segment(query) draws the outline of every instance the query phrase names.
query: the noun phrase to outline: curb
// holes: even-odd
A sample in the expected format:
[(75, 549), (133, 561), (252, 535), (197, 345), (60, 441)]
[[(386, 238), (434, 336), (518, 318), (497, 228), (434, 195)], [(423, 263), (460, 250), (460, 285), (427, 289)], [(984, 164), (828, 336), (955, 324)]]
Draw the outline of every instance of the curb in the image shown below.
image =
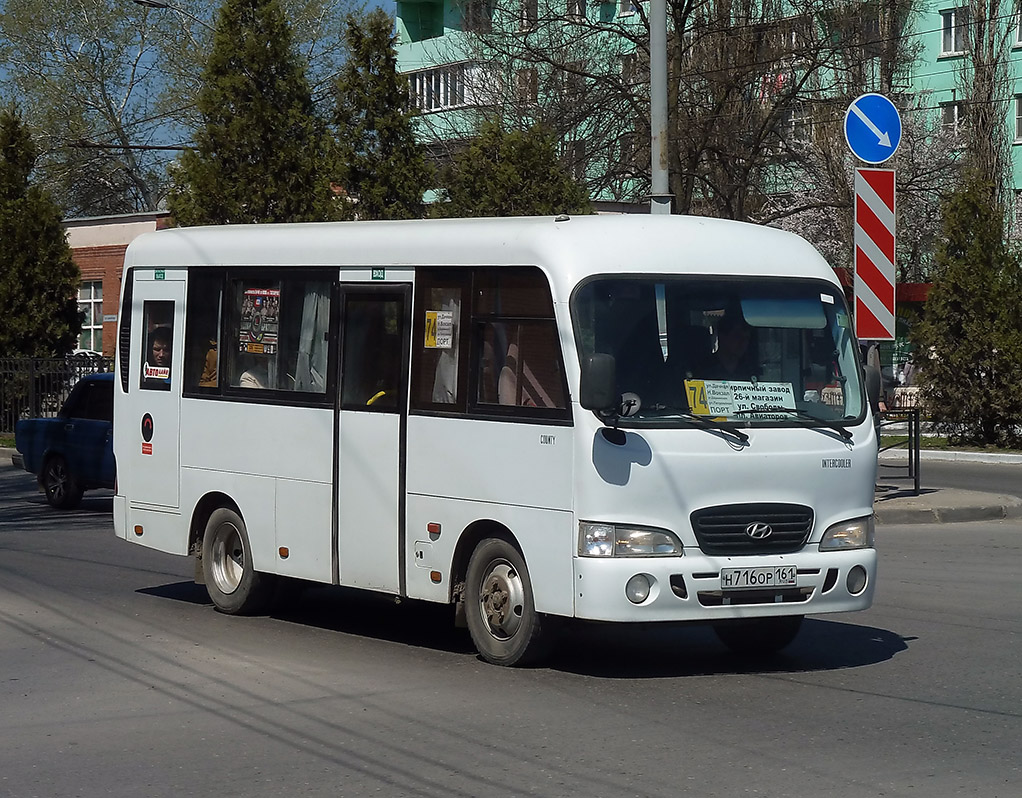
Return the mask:
[[(1012, 503), (1009, 499), (999, 503), (966, 507), (920, 507), (910, 508), (906, 507), (876, 508), (874, 512), (876, 523), (886, 525), (952, 523), (989, 521), (1022, 518), (1022, 503)], [(991, 497), (1004, 499), (1006, 497)]]
[[(970, 462), (1004, 464), (1022, 464), (1022, 454), (1002, 454), (979, 452), (946, 450), (920, 450), (920, 460)], [(904, 449), (882, 451), (877, 458), (881, 461), (897, 461), (908, 462), (908, 451)]]

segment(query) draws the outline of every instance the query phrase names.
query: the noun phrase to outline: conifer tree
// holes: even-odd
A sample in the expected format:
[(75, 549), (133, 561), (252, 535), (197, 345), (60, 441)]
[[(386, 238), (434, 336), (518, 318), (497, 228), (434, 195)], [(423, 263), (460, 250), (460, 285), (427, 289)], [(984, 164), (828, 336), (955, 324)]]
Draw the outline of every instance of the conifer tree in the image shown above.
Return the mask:
[(218, 17), (212, 50), (205, 69), (197, 104), (204, 123), (195, 134), (196, 147), (184, 153), (174, 174), (175, 186), (168, 205), (176, 220), (181, 225), (305, 221), (328, 218), (330, 211), (328, 143), (323, 123), (315, 115), (309, 82), (292, 44), (291, 31), (278, 0), (225, 0)]
[(350, 55), (337, 81), (335, 118), (338, 153), (338, 180), (353, 201), (348, 207), (349, 212), (361, 219), (388, 219), (421, 218), (424, 212), (423, 195), (430, 186), (432, 170), (413, 132), (413, 112), (410, 107), (407, 79), (396, 71), (395, 37), (392, 18), (381, 9), (376, 8), (363, 15), (348, 15), (346, 36)]
[(975, 173), (967, 177), (962, 187), (947, 198), (943, 206), (942, 241), (937, 252), (935, 274), (921, 324), (913, 331), (923, 391), (934, 420), (955, 442), (985, 445), (1018, 445), (1022, 440), (1018, 425), (1022, 415), (1022, 285), (1018, 260), (1004, 244), (1003, 216), (990, 183)]
[(496, 122), (487, 122), (469, 146), (454, 156), (452, 163), (443, 172), (442, 183), (447, 201), (436, 205), (438, 215), (458, 217), (544, 215), (563, 213), (589, 213), (590, 209), (586, 189), (571, 176), (557, 158), (557, 147), (554, 137), (537, 127), (524, 131), (504, 132)]
[(0, 108), (0, 307), (4, 316), (0, 328), (0, 355), (42, 357), (64, 355), (73, 349), (81, 327), (76, 296), (81, 273), (73, 261), (63, 226), (59, 207), (47, 193), (29, 182), (38, 155), (17, 111), (12, 107)]

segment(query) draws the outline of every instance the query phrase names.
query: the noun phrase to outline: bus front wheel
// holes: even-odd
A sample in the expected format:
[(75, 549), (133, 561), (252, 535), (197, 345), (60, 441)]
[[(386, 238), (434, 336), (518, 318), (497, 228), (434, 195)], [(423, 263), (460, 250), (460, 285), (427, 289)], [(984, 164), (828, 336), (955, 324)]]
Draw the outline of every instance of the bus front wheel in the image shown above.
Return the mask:
[(252, 560), (251, 547), (244, 522), (236, 512), (227, 508), (219, 508), (212, 513), (207, 523), (202, 545), (202, 562), (206, 588), (215, 606), (219, 611), (229, 614), (256, 614), (265, 607), (273, 589), (271, 576), (254, 571)]
[(473, 552), (468, 563), (465, 597), (466, 620), (473, 641), (480, 655), (489, 663), (507, 666), (522, 666), (534, 663), (547, 653), (548, 636), (544, 634), (542, 617), (536, 612), (531, 581), (523, 557), (514, 546), (501, 538), (489, 538), (480, 542)]

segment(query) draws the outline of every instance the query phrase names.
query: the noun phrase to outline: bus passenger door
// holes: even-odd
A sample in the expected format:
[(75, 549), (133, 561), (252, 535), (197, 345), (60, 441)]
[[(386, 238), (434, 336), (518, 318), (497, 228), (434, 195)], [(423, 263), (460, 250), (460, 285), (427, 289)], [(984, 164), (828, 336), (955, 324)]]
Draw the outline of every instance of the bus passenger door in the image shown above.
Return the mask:
[(407, 365), (409, 356), (410, 286), (396, 284), (371, 286), (341, 286), (342, 318), (338, 439), (336, 575), (340, 584), (392, 593), (404, 593), (401, 537), (405, 511), (405, 432), (407, 420)]
[(166, 508), (177, 508), (179, 504), (180, 465), (179, 424), (182, 369), (185, 274), (184, 270), (170, 270), (135, 268), (133, 285), (129, 377), (129, 412), (114, 429), (115, 436), (128, 442), (119, 452), (133, 452), (127, 462), (118, 462), (118, 480), (121, 485), (120, 493), (132, 497), (132, 502)]

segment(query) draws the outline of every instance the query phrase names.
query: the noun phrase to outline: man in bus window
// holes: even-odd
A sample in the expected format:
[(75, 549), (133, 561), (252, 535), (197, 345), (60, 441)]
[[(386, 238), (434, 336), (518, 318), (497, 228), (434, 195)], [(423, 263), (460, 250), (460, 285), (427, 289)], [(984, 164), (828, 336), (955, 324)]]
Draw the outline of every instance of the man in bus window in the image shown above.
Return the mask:
[(171, 365), (172, 349), (172, 330), (168, 327), (164, 326), (154, 329), (150, 336), (150, 365), (156, 367), (169, 369)]
[(710, 379), (748, 381), (756, 369), (753, 342), (753, 331), (739, 312), (731, 312), (721, 318), (717, 324), (717, 346), (705, 376)]

